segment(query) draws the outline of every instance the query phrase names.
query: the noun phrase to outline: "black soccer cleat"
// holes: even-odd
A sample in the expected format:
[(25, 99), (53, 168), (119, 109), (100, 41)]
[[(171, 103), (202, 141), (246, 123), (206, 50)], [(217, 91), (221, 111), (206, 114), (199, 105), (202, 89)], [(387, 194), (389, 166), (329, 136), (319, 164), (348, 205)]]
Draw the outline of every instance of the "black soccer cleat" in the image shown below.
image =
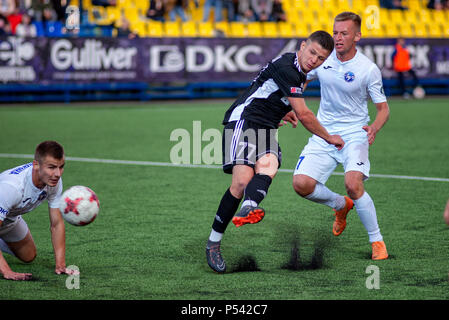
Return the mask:
[(226, 270), (226, 265), (224, 260), (222, 257), (220, 249), (220, 242), (216, 242), (208, 241), (206, 248), (206, 256), (208, 264), (215, 272), (220, 273), (224, 273)]
[(246, 207), (242, 207), (240, 211), (233, 217), (232, 222), (236, 225), (234, 226), (239, 227), (243, 225), (248, 223), (252, 224), (260, 222), (264, 217), (265, 213), (264, 209), (258, 207), (244, 206)]

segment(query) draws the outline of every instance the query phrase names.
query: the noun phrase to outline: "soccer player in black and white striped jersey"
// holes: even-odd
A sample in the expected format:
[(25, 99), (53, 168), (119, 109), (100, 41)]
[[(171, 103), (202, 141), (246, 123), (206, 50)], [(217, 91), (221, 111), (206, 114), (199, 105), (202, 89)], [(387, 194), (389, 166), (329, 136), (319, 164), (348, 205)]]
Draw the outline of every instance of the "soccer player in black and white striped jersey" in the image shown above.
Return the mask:
[[(231, 220), (238, 227), (248, 223), (257, 223), (263, 219), (265, 212), (259, 205), (267, 194), (269, 187), (281, 164), (281, 151), (276, 138), (276, 130), (281, 125), (290, 122), (295, 128), (299, 120), (306, 129), (322, 138), (328, 143), (340, 149), (344, 146), (344, 142), (339, 135), (330, 135), (325, 128), (321, 126), (314, 114), (306, 105), (302, 95), (307, 73), (321, 65), (327, 58), (332, 51), (334, 45), (332, 37), (326, 31), (316, 31), (301, 43), (299, 51), (284, 54), (274, 59), (266, 65), (248, 88), (231, 106), (225, 114), (223, 122), (224, 126), (223, 143), (223, 169), (225, 173), (232, 174), (232, 181), (222, 198), (216, 213), (206, 248), (206, 255), (209, 266), (215, 271), (221, 273), (225, 272), (226, 266), (220, 250), (221, 241), (228, 224)], [(243, 197), (243, 201), (240, 211), (234, 216)]]

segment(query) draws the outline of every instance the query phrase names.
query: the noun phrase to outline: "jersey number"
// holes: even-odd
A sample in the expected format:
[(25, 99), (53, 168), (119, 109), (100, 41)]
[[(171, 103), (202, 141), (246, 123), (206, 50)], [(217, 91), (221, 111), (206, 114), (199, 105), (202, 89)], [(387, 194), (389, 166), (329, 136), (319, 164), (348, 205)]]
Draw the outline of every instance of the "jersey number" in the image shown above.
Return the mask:
[(245, 158), (250, 159), (253, 157), (256, 150), (256, 145), (246, 142), (240, 142), (239, 145), (239, 150), (236, 156), (236, 158), (241, 158), (242, 155), (245, 149), (248, 149), (247, 157)]

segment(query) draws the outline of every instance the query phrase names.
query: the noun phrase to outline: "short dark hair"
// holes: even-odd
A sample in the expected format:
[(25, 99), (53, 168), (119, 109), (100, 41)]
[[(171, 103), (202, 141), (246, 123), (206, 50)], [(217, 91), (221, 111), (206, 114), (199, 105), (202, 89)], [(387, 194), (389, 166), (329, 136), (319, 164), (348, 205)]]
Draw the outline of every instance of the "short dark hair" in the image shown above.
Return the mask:
[(324, 49), (330, 52), (332, 52), (334, 48), (334, 41), (332, 37), (328, 32), (320, 30), (321, 31), (316, 31), (311, 34), (310, 35), (307, 39), (308, 42), (316, 42), (321, 45)]
[(63, 158), (64, 156), (64, 150), (62, 146), (58, 142), (54, 141), (44, 141), (39, 144), (36, 148), (35, 152), (34, 159), (39, 162), (42, 162), (43, 160), (46, 156), (50, 156), (54, 158), (59, 160)]
[(340, 21), (346, 21), (350, 20), (354, 22), (355, 26), (356, 26), (358, 31), (362, 30), (361, 29), (361, 17), (357, 14), (352, 12), (346, 11), (337, 15), (334, 20), (335, 22)]

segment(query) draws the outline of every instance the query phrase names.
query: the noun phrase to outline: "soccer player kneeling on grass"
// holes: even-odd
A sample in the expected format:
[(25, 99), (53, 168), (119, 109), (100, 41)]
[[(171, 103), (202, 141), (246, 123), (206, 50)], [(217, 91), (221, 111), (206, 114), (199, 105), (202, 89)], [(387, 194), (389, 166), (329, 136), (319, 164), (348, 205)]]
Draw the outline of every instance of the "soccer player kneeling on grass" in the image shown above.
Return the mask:
[[(299, 51), (284, 54), (274, 59), (265, 66), (251, 85), (231, 106), (226, 112), (223, 122), (224, 126), (223, 145), (223, 169), (225, 173), (232, 174), (232, 180), (230, 188), (224, 194), (217, 210), (206, 248), (206, 254), (208, 265), (215, 271), (221, 273), (225, 272), (226, 265), (221, 253), (220, 247), (222, 238), (227, 226), (231, 220), (238, 227), (249, 223), (253, 224), (262, 220), (265, 214), (264, 209), (260, 207), (260, 202), (264, 199), (281, 163), (281, 151), (276, 138), (276, 131), (279, 125), (289, 121), (295, 128), (299, 120), (306, 129), (320, 137), (329, 144), (341, 149), (345, 144), (339, 135), (330, 135), (318, 121), (314, 114), (306, 105), (302, 97), (302, 93), (307, 73), (322, 64), (333, 50), (333, 39), (327, 32), (318, 31), (311, 34), (306, 41), (302, 42)], [(235, 214), (243, 197), (243, 202), (239, 212)]]
[(65, 159), (63, 147), (55, 141), (45, 141), (37, 146), (33, 162), (0, 173), (0, 272), (5, 279), (16, 280), (31, 280), (33, 276), (29, 273), (19, 273), (12, 271), (2, 254), (3, 251), (10, 254), (25, 262), (32, 262), (36, 256), (36, 247), (27, 224), (23, 219), (22, 215), (35, 209), (46, 199), (48, 200), (50, 223), (51, 237), (55, 255), (55, 274), (75, 274), (79, 271), (67, 269), (65, 259), (65, 226), (58, 205), (59, 199), (63, 189), (61, 176), (64, 170)]

